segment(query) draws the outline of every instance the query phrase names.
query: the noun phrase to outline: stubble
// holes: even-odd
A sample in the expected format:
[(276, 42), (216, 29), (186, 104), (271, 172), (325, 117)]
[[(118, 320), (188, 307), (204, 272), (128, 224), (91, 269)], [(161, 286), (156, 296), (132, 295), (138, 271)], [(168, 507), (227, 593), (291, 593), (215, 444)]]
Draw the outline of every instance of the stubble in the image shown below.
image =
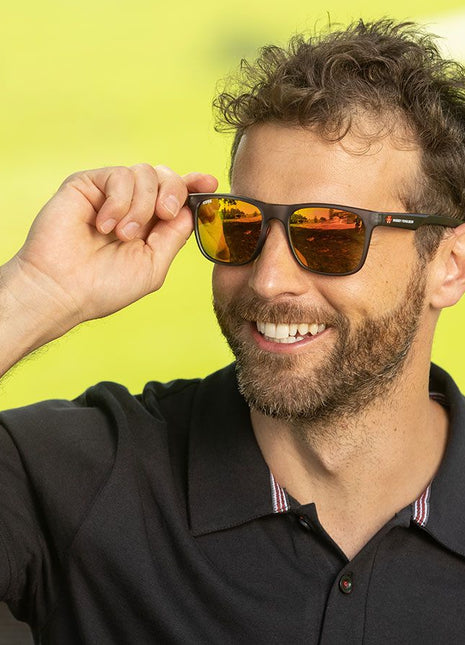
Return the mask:
[[(426, 274), (424, 264), (419, 261), (407, 286), (405, 293), (395, 308), (379, 316), (367, 318), (355, 328), (344, 314), (296, 307), (290, 302), (270, 304), (248, 295), (232, 302), (221, 302), (219, 297), (214, 298), (214, 307), (220, 327), (236, 358), (236, 369), (239, 389), (250, 407), (267, 416), (302, 425), (324, 422), (334, 419), (352, 417), (360, 412), (379, 397), (384, 397), (394, 389), (395, 382), (401, 373), (416, 337), (425, 299)], [(323, 322), (331, 327), (337, 338), (327, 356), (320, 356), (312, 365), (307, 357), (281, 354), (264, 351), (250, 341), (250, 335), (244, 335), (244, 322), (257, 320), (273, 322)]]

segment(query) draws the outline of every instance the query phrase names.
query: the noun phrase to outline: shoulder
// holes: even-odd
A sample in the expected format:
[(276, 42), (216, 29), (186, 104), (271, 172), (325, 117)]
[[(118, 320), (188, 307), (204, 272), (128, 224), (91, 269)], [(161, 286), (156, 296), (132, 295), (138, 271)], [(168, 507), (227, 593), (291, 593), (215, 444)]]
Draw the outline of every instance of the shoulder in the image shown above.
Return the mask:
[(91, 387), (74, 400), (50, 400), (0, 413), (0, 462), (7, 460), (16, 474), (15, 479), (21, 479), (34, 489), (44, 506), (51, 508), (66, 508), (71, 526), (75, 525), (87, 505), (112, 475), (117, 465), (124, 464), (128, 467), (146, 456), (149, 448), (161, 469), (174, 453), (184, 453), (192, 410), (199, 388), (214, 400), (216, 391), (222, 387), (217, 383), (218, 377), (214, 375), (205, 379), (177, 380), (169, 383), (149, 382), (141, 395), (133, 395), (124, 386), (110, 382), (103, 382)]
[(152, 431), (165, 423), (166, 412), (171, 408), (180, 414), (187, 407), (200, 379), (190, 381), (180, 380), (165, 384), (156, 382), (148, 383), (141, 395), (133, 395), (121, 384), (110, 382), (101, 382), (89, 388), (74, 400), (53, 399), (5, 411), (0, 413), (0, 432), (9, 436), (19, 454), (25, 467), (31, 475), (37, 468), (45, 476), (48, 470), (55, 480), (60, 469), (70, 474), (70, 466), (74, 472), (81, 470), (89, 476), (95, 468), (100, 472), (113, 461), (119, 445), (128, 436), (148, 425)]
[(85, 499), (92, 498), (110, 476), (116, 461), (129, 460), (135, 455), (144, 453), (148, 441), (160, 458), (162, 452), (167, 453), (169, 443), (178, 439), (183, 445), (188, 428), (191, 409), (199, 386), (210, 381), (211, 377), (205, 379), (177, 380), (169, 383), (149, 382), (141, 395), (133, 395), (122, 385), (111, 382), (98, 383), (73, 400), (52, 399), (0, 413), (0, 451), (14, 466), (16, 471), (22, 471), (30, 485), (48, 498), (48, 504), (69, 505), (70, 500), (76, 500), (76, 516)]

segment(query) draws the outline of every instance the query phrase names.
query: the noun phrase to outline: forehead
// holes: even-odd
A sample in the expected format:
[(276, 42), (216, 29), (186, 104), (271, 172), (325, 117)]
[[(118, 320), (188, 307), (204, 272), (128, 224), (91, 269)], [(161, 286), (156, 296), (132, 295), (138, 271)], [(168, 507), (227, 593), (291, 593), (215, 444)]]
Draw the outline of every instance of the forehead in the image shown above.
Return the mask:
[(233, 166), (231, 189), (233, 193), (275, 203), (319, 202), (329, 202), (376, 210), (402, 210), (405, 197), (410, 193), (419, 174), (420, 154), (417, 146), (394, 134), (375, 137), (362, 136), (361, 131), (350, 132), (339, 141), (331, 141), (324, 138), (312, 129), (300, 127), (291, 127), (273, 123), (264, 123), (249, 128), (240, 141)]

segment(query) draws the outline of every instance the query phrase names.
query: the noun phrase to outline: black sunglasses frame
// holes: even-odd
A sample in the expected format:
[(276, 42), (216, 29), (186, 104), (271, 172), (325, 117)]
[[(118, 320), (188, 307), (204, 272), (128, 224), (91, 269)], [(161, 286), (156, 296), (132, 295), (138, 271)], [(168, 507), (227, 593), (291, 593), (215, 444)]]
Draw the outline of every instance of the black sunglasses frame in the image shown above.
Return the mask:
[[(365, 263), (373, 229), (378, 226), (411, 230), (415, 230), (424, 225), (433, 225), (454, 228), (464, 223), (460, 220), (444, 216), (416, 213), (394, 212), (381, 212), (335, 204), (321, 203), (273, 204), (246, 197), (224, 193), (193, 193), (188, 196), (187, 203), (193, 214), (195, 235), (200, 250), (205, 257), (214, 263), (231, 266), (242, 266), (248, 264), (257, 258), (261, 251), (266, 240), (266, 235), (269, 224), (272, 220), (279, 220), (285, 229), (288, 243), (293, 256), (302, 268), (318, 275), (339, 276), (351, 275), (359, 271)], [(350, 271), (340, 273), (319, 271), (311, 268), (302, 263), (294, 249), (290, 234), (290, 217), (294, 212), (304, 208), (327, 208), (349, 212), (361, 218), (365, 228), (365, 236), (363, 252), (359, 263), (356, 268)], [(212, 258), (205, 250), (200, 239), (198, 209), (203, 202), (210, 199), (223, 199), (239, 200), (257, 207), (262, 216), (261, 228), (255, 251), (248, 261), (238, 263)]]

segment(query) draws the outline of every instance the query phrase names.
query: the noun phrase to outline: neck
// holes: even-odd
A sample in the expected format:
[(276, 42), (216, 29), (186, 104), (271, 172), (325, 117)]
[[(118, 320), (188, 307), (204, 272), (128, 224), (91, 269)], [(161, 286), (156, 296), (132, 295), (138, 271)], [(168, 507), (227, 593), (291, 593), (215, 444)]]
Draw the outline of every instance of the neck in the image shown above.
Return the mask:
[(442, 407), (428, 397), (428, 370), (424, 370), (425, 377), (420, 380), (404, 369), (402, 377), (392, 384), (384, 396), (373, 401), (363, 412), (355, 417), (343, 416), (314, 420), (283, 421), (266, 417), (255, 411), (251, 412), (252, 423), (256, 437), (265, 459), (278, 482), (301, 504), (315, 502), (321, 523), (348, 555), (353, 555), (397, 512), (416, 499), (423, 491), (435, 475), (443, 456), (447, 437), (447, 417)]

